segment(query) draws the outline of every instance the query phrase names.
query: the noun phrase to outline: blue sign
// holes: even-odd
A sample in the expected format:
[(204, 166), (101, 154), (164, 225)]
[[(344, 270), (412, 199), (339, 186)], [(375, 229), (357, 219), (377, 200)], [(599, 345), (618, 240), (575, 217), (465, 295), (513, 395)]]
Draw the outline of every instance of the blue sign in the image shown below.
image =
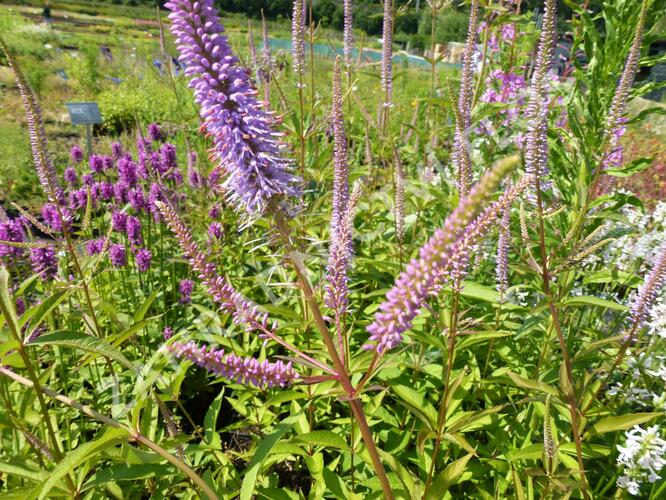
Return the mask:
[(98, 124), (102, 123), (102, 117), (97, 103), (93, 102), (81, 102), (77, 103), (66, 103), (72, 124), (76, 125), (93, 124)]

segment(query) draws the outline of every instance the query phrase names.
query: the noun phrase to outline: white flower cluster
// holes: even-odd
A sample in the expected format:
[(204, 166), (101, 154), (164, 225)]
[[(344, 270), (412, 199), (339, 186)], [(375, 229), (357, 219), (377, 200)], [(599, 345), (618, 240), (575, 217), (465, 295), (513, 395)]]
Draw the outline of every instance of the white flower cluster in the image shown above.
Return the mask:
[(623, 446), (617, 445), (620, 454), (617, 460), (617, 464), (624, 467), (623, 474), (617, 479), (617, 485), (621, 488), (625, 489), (632, 495), (638, 495), (643, 484), (646, 480), (652, 484), (661, 478), (659, 473), (666, 464), (666, 441), (660, 437), (659, 427), (655, 425), (647, 429), (637, 426), (626, 432), (626, 441)]
[(633, 267), (637, 261), (644, 261), (644, 269), (649, 268), (656, 257), (657, 251), (666, 239), (666, 202), (659, 202), (653, 211), (645, 213), (635, 208), (624, 208), (623, 213), (628, 224), (612, 224), (618, 228), (631, 228), (632, 233), (622, 236), (606, 247), (602, 256), (589, 260), (597, 262), (614, 262), (619, 270), (633, 272)]
[(666, 339), (666, 293), (661, 295), (661, 299), (657, 301), (651, 310), (649, 325), (649, 332), (651, 335), (661, 337), (662, 339)]

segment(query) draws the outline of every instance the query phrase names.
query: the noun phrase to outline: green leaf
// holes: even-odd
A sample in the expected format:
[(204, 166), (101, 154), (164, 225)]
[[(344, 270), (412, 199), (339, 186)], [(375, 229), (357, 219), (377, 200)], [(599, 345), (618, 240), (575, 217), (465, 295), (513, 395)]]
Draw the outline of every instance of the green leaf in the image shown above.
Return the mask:
[(622, 178), (631, 176), (646, 169), (652, 165), (653, 161), (651, 158), (640, 158), (618, 168), (607, 169), (603, 173), (613, 176)]
[(592, 427), (592, 434), (599, 434), (629, 429), (635, 425), (639, 425), (659, 416), (663, 416), (665, 414), (661, 412), (652, 412), (650, 413), (643, 413), (629, 414), (618, 416), (612, 416), (603, 418)]
[(559, 392), (553, 387), (547, 384), (542, 382), (524, 378), (519, 375), (509, 371), (505, 373), (513, 382), (516, 386), (525, 389), (537, 391), (545, 393), (557, 397), (559, 396)]
[(38, 337), (27, 345), (31, 346), (44, 345), (55, 345), (68, 347), (98, 354), (107, 357), (116, 361), (135, 372), (135, 368), (129, 360), (119, 351), (102, 339), (81, 333), (64, 331)]
[(323, 446), (327, 448), (336, 448), (346, 450), (350, 448), (341, 436), (331, 431), (321, 430), (316, 430), (305, 434), (296, 436), (291, 440), (312, 446)]
[(410, 410), (433, 430), (437, 429), (437, 422), (438, 418), (436, 410), (430, 403), (425, 400), (424, 396), (410, 387), (403, 385), (397, 385), (391, 388), (394, 393), (402, 404)]
[(571, 297), (563, 302), (564, 305), (573, 305), (592, 306), (601, 307), (621, 311), (625, 311), (629, 308), (626, 306), (613, 301), (593, 296), (579, 296), (577, 297)]
[(39, 500), (46, 498), (51, 492), (53, 487), (64, 477), (90, 458), (91, 455), (98, 453), (108, 447), (112, 446), (129, 435), (125, 429), (113, 428), (108, 428), (96, 439), (82, 444), (64, 457), (50, 473), (48, 478), (39, 488), (35, 490), (31, 496), (31, 500), (38, 495)]
[[(421, 497), (419, 480), (399, 461), (397, 457), (378, 448), (378, 452), (382, 461), (388, 465), (398, 477), (402, 484), (410, 494), (411, 498), (419, 498)], [(370, 464), (372, 463), (366, 448), (364, 451), (364, 460)]]
[(27, 321), (30, 320), (30, 328), (24, 337), (29, 338), (34, 331), (42, 322), (48, 314), (52, 311), (64, 300), (68, 297), (72, 290), (62, 289), (64, 290), (58, 290), (38, 305), (27, 311), (20, 319), (21, 326), (24, 326)]
[(468, 462), (473, 457), (472, 453), (465, 456), (450, 463), (433, 483), (428, 495), (428, 500), (442, 499), (442, 493), (446, 491), (454, 484), (459, 482)]
[(329, 491), (338, 499), (342, 500), (346, 500), (351, 498), (351, 493), (347, 486), (344, 482), (337, 474), (326, 467), (323, 468), (322, 473), (324, 482)]
[(490, 408), (469, 413), (458, 413), (462, 416), (458, 419), (452, 418), (447, 424), (447, 430), (451, 435), (459, 432), (465, 432), (476, 429), (478, 425), (483, 423), (481, 421), (490, 415), (499, 412), (505, 405), (498, 405)]
[(297, 415), (286, 418), (282, 423), (278, 425), (274, 431), (260, 442), (252, 459), (245, 471), (240, 493), (240, 500), (251, 500), (257, 476), (264, 462), (276, 444), (290, 429), (296, 421)]
[(0, 311), (9, 327), (16, 335), (20, 331), (13, 301), (9, 293), (9, 287), (10, 277), (6, 267), (0, 267)]
[(123, 481), (141, 479), (158, 476), (162, 477), (171, 473), (175, 470), (172, 466), (164, 464), (117, 464), (97, 471), (83, 486), (82, 491), (89, 489), (108, 482)]
[(46, 471), (35, 470), (23, 465), (0, 462), (0, 473), (10, 476), (20, 477), (35, 482), (42, 482), (48, 477), (49, 473)]
[(211, 444), (219, 442), (219, 437), (216, 431), (216, 424), (224, 397), (225, 389), (223, 388), (210, 405), (204, 417), (204, 438), (206, 443)]
[(145, 315), (157, 296), (157, 291), (152, 292), (144, 301), (141, 306), (137, 310), (134, 315), (134, 322), (137, 323), (144, 319)]

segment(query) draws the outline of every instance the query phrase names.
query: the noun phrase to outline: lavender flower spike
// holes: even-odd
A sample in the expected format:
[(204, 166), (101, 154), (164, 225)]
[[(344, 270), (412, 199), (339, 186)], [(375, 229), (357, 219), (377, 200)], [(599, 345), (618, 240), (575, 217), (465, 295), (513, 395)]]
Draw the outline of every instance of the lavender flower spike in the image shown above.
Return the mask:
[(208, 371), (232, 380), (240, 384), (251, 385), (261, 388), (278, 386), (285, 387), (298, 379), (298, 375), (293, 369), (291, 363), (260, 361), (254, 358), (243, 358), (230, 353), (225, 356), (225, 351), (221, 349), (209, 349), (205, 346), (199, 348), (193, 341), (185, 344), (175, 343), (168, 347), (176, 356), (190, 360)]
[(305, 51), (304, 38), (305, 34), (304, 21), (305, 21), (304, 16), (305, 7), (304, 0), (294, 0), (293, 4), (292, 19), (292, 66), (294, 71), (297, 75), (298, 81), (298, 86), (302, 85), (302, 81), (304, 69)]
[(188, 259), (191, 267), (196, 271), (203, 284), (211, 295), (214, 301), (218, 303), (222, 310), (231, 314), (236, 324), (245, 325), (249, 331), (259, 330), (263, 332), (272, 334), (272, 328), (268, 324), (268, 317), (267, 313), (262, 314), (258, 311), (257, 306), (245, 298), (228, 283), (226, 279), (218, 274), (214, 265), (207, 260), (205, 255), (194, 241), (188, 229), (170, 205), (156, 200), (155, 204), (178, 241), (181, 248)]
[(341, 84), (341, 76), (340, 59), (339, 56), (335, 59), (333, 81), (331, 119), (333, 132), (333, 152), (334, 174), (333, 195), (331, 225), (331, 235), (332, 239), (336, 238), (337, 229), (340, 219), (346, 214), (349, 195), (348, 166), (348, 149), (347, 140), (344, 123), (343, 106), (343, 98)]
[(637, 70), (644, 33), (645, 24), (647, 13), (647, 1), (643, 1), (633, 41), (631, 46), (609, 110), (605, 135), (608, 142), (607, 152), (603, 160), (604, 168), (621, 166), (622, 158), (622, 147), (619, 141), (624, 133), (624, 114), (629, 95)]
[(188, 67), (185, 72), (191, 79), (190, 86), (194, 88), (195, 100), (201, 107), (200, 113), (206, 129), (214, 140), (213, 155), (227, 176), (221, 187), (231, 204), (250, 213), (262, 212), (274, 196), (296, 194), (298, 190), (294, 186), (298, 180), (289, 171), (289, 161), (281, 154), (284, 147), (273, 128), (277, 120), (256, 98), (257, 92), (251, 83), (247, 70), (241, 67), (237, 58), (232, 52), (213, 4), (213, 0), (171, 0), (166, 5), (171, 11), (169, 17), (172, 22), (171, 30), (176, 39), (181, 61)]
[(549, 74), (552, 65), (554, 46), (556, 39), (556, 0), (546, 0), (543, 21), (543, 25), (537, 52), (536, 61), (530, 88), (530, 95), (526, 112), (528, 123), (528, 129), (525, 148), (525, 166), (527, 173), (536, 175), (538, 179), (547, 173), (548, 146), (547, 141), (548, 124), (547, 119)]
[[(387, 293), (386, 301), (381, 304), (373, 322), (367, 329), (370, 334), (370, 341), (374, 343), (364, 346), (382, 353), (401, 343), (403, 333), (412, 326), (412, 320), (416, 317), (428, 296), (446, 276), (447, 271), (461, 267), (454, 260), (456, 253), (460, 253), (459, 258), (465, 256), (458, 251), (465, 247), (455, 246), (463, 238), (484, 200), (495, 191), (501, 180), (518, 162), (517, 157), (510, 157), (499, 162), (483, 176), (466, 197), (446, 220), (444, 226), (438, 230), (419, 251), (419, 256), (410, 262), (396, 280), (392, 289)], [(490, 225), (489, 221), (520, 193), (515, 189), (504, 195), (502, 204), (496, 203), (491, 206), (492, 210), (487, 210), (477, 219), (478, 235)]]
[[(327, 282), (325, 302), (335, 313), (336, 330), (341, 340), (343, 335), (341, 326), (343, 318), (347, 310), (349, 292), (348, 281), (348, 271), (351, 263), (352, 253), (352, 236), (354, 212), (362, 191), (361, 185), (358, 181), (354, 186), (345, 212), (339, 221), (336, 233), (332, 236), (330, 244), (328, 265), (326, 278)], [(341, 348), (341, 353), (345, 352)]]
[(499, 226), (499, 235), (497, 247), (496, 262), (496, 274), (497, 290), (500, 295), (500, 301), (503, 301), (508, 287), (508, 254), (511, 236), (510, 227), (510, 209), (508, 206), (502, 214)]
[(658, 252), (657, 258), (651, 270), (640, 287), (636, 296), (630, 308), (630, 322), (635, 327), (640, 327), (643, 323), (647, 313), (662, 287), (666, 286), (666, 243), (664, 243)]
[(393, 0), (384, 0), (383, 23), (381, 74), (381, 87), (384, 93), (384, 106), (387, 107), (391, 105), (392, 101), (392, 51), (393, 29)]
[(60, 206), (64, 201), (64, 193), (58, 181), (57, 173), (48, 155), (46, 134), (44, 130), (41, 109), (20, 68), (2, 38), (0, 36), (0, 49), (5, 55), (10, 68), (14, 74), (23, 103), (25, 109), (30, 143), (35, 166), (41, 186), (51, 202)]
[(468, 141), (468, 132), (471, 126), (471, 111), (473, 95), (473, 70), (473, 62), (479, 18), (479, 0), (472, 0), (467, 35), (462, 61), (461, 84), (457, 108), (452, 159), (454, 168), (457, 173), (457, 181), (460, 198), (467, 196), (472, 180), (472, 167)]
[(351, 55), (353, 47), (353, 39), (352, 26), (353, 22), (352, 5), (352, 0), (343, 0), (343, 16), (344, 20), (343, 31), (343, 52), (345, 65), (349, 67), (352, 63)]

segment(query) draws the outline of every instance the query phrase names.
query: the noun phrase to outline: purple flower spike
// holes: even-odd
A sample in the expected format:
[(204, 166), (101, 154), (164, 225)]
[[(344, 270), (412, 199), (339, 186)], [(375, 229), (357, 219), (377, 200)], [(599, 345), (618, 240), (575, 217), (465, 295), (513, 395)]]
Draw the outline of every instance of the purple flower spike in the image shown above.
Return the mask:
[(511, 236), (510, 229), (510, 210), (508, 206), (502, 214), (500, 222), (496, 261), (496, 274), (497, 290), (502, 300), (503, 299), (508, 287), (508, 254)]
[(526, 172), (535, 175), (539, 178), (548, 173), (548, 149), (547, 136), (548, 128), (547, 113), (549, 101), (548, 88), (556, 35), (556, 0), (546, 0), (543, 21), (543, 26), (539, 43), (534, 72), (531, 79), (530, 96), (527, 108), (528, 129), (525, 148), (525, 164)]
[(129, 185), (123, 181), (118, 181), (114, 186), (114, 200), (117, 205), (122, 205), (128, 201)]
[(208, 215), (211, 219), (218, 219), (220, 215), (220, 208), (218, 204), (214, 204), (209, 210)]
[(332, 99), (331, 121), (332, 122), (334, 146), (333, 151), (334, 177), (331, 228), (331, 232), (332, 238), (335, 238), (338, 224), (340, 219), (345, 216), (349, 199), (348, 165), (347, 160), (348, 151), (347, 140), (344, 123), (343, 108), (343, 100), (341, 84), (341, 77), (340, 58), (337, 56), (334, 67)]
[(141, 248), (136, 252), (135, 257), (135, 261), (139, 272), (143, 273), (147, 272), (150, 266), (152, 258), (152, 255), (149, 249)]
[(260, 388), (271, 387), (286, 387), (298, 379), (298, 375), (293, 369), (291, 363), (259, 361), (254, 358), (243, 358), (230, 353), (225, 356), (225, 350), (204, 347), (199, 348), (193, 341), (185, 344), (175, 343), (168, 347), (177, 357), (186, 359), (216, 375), (222, 376), (243, 385), (253, 385)]
[[(21, 219), (8, 219), (4, 221), (0, 221), (0, 240), (10, 242), (21, 243), (25, 241), (25, 233)], [(16, 246), (0, 244), (0, 259), (7, 257), (11, 258), (20, 256), (24, 253), (24, 249)]]
[(131, 187), (133, 187), (136, 185), (138, 178), (137, 170), (137, 166), (132, 160), (131, 156), (127, 155), (118, 160), (118, 169), (119, 179), (126, 183)]
[(94, 182), (94, 178), (92, 174), (84, 174), (82, 177), (82, 181), (85, 186), (92, 186)]
[(163, 138), (162, 131), (159, 125), (155, 123), (153, 123), (148, 126), (148, 136), (152, 142), (160, 142)]
[(113, 142), (111, 146), (112, 153), (112, 157), (117, 161), (121, 159), (123, 156), (123, 148), (121, 143), (119, 142)]
[(45, 224), (51, 229), (56, 232), (63, 232), (64, 229), (70, 227), (72, 216), (68, 209), (64, 207), (60, 207), (60, 212), (54, 204), (48, 203), (42, 207), (41, 213)]
[(245, 325), (249, 331), (260, 330), (266, 332), (271, 328), (268, 324), (268, 315), (260, 313), (257, 306), (244, 297), (230, 285), (223, 276), (218, 275), (214, 265), (208, 261), (205, 255), (194, 241), (188, 229), (170, 205), (166, 203), (157, 202), (157, 206), (169, 227), (178, 241), (181, 248), (188, 259), (191, 267), (195, 270), (215, 302), (217, 302), (223, 310), (232, 314), (235, 323)]
[(146, 209), (147, 206), (143, 190), (139, 187), (140, 188), (131, 189), (128, 193), (128, 200), (131, 206), (136, 212), (140, 212)]
[(126, 251), (124, 245), (120, 244), (111, 244), (109, 251), (109, 257), (111, 262), (114, 267), (120, 268), (125, 266), (127, 262), (126, 255)]
[(134, 216), (130, 216), (127, 218), (126, 225), (127, 237), (131, 244), (135, 246), (139, 246), (143, 244), (142, 231), (142, 225), (140, 219)]
[(127, 227), (127, 214), (119, 211), (114, 211), (112, 214), (112, 227), (114, 231), (121, 232), (125, 232)]
[(630, 308), (630, 321), (636, 327), (640, 327), (643, 323), (647, 314), (660, 291), (666, 284), (666, 244), (664, 244), (658, 252), (656, 260), (651, 270), (645, 279), (643, 284), (639, 287), (638, 292)]
[(471, 110), (473, 97), (474, 75), (473, 60), (477, 37), (479, 14), (479, 0), (472, 0), (466, 41), (463, 54), (461, 81), (455, 122), (454, 145), (452, 155), (453, 164), (457, 174), (457, 182), (460, 198), (466, 197), (472, 182), (472, 162), (469, 149), (469, 130), (471, 126)]
[(180, 296), (179, 303), (182, 304), (189, 304), (191, 301), (191, 294), (193, 290), (194, 286), (194, 282), (188, 279), (180, 280), (179, 287)]
[(86, 251), (89, 256), (100, 254), (103, 250), (106, 242), (106, 238), (99, 238), (94, 240), (89, 241), (86, 245)]
[(222, 238), (223, 234), (223, 227), (221, 223), (217, 222), (212, 222), (209, 226), (208, 231), (208, 235), (211, 240), (218, 240)]
[(72, 187), (76, 187), (78, 184), (78, 177), (76, 173), (76, 170), (72, 167), (67, 167), (64, 172), (63, 176), (66, 183), (67, 183)]
[(214, 142), (213, 155), (227, 176), (221, 187), (233, 205), (250, 213), (262, 212), (274, 196), (296, 194), (297, 190), (294, 186), (298, 179), (289, 172), (289, 164), (282, 154), (283, 145), (279, 142), (273, 129), (276, 119), (256, 98), (256, 89), (252, 86), (248, 72), (240, 66), (229, 45), (212, 0), (172, 0), (165, 5), (172, 11), (169, 17), (172, 21), (171, 30), (176, 38), (181, 61), (187, 66), (186, 75), (191, 77), (190, 86), (194, 88), (195, 100), (201, 107), (200, 115), (204, 121), (204, 125)]
[(304, 70), (305, 50), (304, 40), (305, 12), (306, 6), (304, 0), (294, 0), (292, 12), (292, 67), (297, 76), (298, 81), (297, 85), (302, 86), (302, 79)]
[(384, 0), (382, 44), (381, 79), (381, 86), (384, 93), (384, 106), (390, 106), (392, 102), (392, 59), (393, 21), (393, 4), (392, 0)]
[(515, 164), (515, 158), (509, 158), (500, 162), (481, 179), (446, 220), (443, 227), (437, 230), (424, 246), (419, 250), (419, 256), (410, 262), (402, 273), (398, 276), (392, 289), (387, 293), (385, 302), (381, 304), (373, 322), (367, 329), (372, 343), (364, 347), (381, 353), (393, 348), (401, 342), (403, 333), (410, 328), (414, 319), (419, 313), (429, 295), (448, 278), (458, 282), (464, 271), (469, 251), (475, 241), (485, 234), (497, 217), (524, 189), (531, 179), (528, 175), (515, 187), (508, 191), (496, 202), (492, 204), (475, 219), (479, 206), (488, 195), (493, 192), (499, 181)]
[(644, 27), (647, 14), (647, 3), (643, 2), (633, 40), (619, 81), (611, 104), (607, 120), (606, 133), (606, 138), (608, 142), (607, 151), (601, 165), (605, 168), (619, 167), (623, 161), (623, 148), (620, 141), (625, 132), (624, 124), (626, 120), (624, 114), (631, 89), (637, 72), (644, 32)]
[(59, 183), (56, 171), (52, 162), (49, 158), (47, 138), (44, 128), (41, 109), (20, 68), (2, 38), (0, 38), (0, 49), (5, 55), (8, 65), (14, 74), (19, 92), (21, 96), (26, 114), (26, 118), (31, 150), (35, 167), (41, 186), (51, 203), (65, 204), (65, 194)]
[(104, 171), (105, 163), (103, 157), (98, 155), (93, 154), (89, 160), (89, 164), (90, 170), (94, 173), (100, 174)]
[(43, 279), (49, 279), (56, 275), (57, 269), (57, 261), (55, 249), (52, 245), (51, 246), (43, 247), (30, 248), (30, 258), (33, 272), (40, 275)]
[(349, 67), (352, 63), (351, 55), (353, 47), (353, 41), (352, 24), (353, 20), (352, 15), (352, 0), (343, 0), (343, 17), (344, 21), (343, 32), (343, 52), (345, 64)]
[(73, 145), (70, 149), (70, 157), (73, 163), (77, 164), (82, 162), (84, 157), (84, 153), (78, 145)]
[(164, 340), (169, 340), (173, 335), (173, 328), (169, 326), (166, 326), (163, 330), (163, 336)]

